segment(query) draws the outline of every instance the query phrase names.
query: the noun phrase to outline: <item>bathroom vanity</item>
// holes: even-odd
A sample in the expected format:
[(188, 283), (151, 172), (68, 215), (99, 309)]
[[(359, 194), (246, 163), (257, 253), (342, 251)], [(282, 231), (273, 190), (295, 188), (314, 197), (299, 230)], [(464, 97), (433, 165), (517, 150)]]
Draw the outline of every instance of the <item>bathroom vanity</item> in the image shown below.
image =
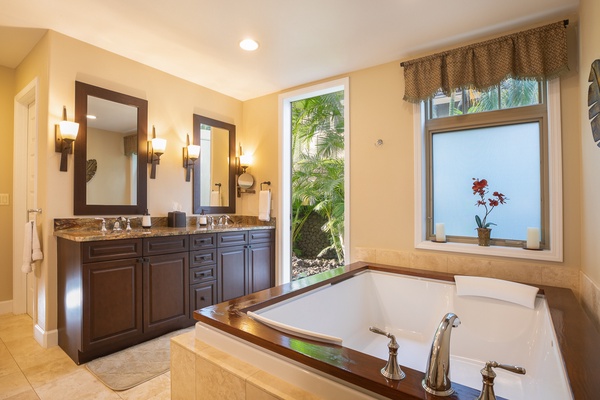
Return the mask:
[(270, 287), (274, 285), (274, 230), (272, 226), (237, 226), (214, 229), (176, 228), (160, 227), (145, 231), (140, 229), (119, 233), (82, 230), (55, 230), (57, 238), (58, 300), (58, 325), (59, 345), (78, 365), (93, 359), (159, 336), (168, 332), (193, 325), (193, 311), (204, 307)]

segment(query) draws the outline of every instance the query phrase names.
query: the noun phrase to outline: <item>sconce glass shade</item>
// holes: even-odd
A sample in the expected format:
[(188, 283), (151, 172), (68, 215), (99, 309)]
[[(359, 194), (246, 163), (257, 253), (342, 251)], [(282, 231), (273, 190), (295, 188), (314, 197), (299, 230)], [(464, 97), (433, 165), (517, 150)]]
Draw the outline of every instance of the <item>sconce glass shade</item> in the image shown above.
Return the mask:
[(152, 141), (152, 149), (155, 154), (162, 154), (165, 152), (166, 146), (166, 139), (160, 138), (153, 138)]
[(60, 128), (60, 132), (63, 140), (69, 140), (73, 141), (76, 139), (78, 132), (79, 128), (79, 124), (74, 122), (64, 120), (59, 123)]
[(194, 160), (198, 159), (200, 155), (200, 146), (198, 145), (188, 145), (187, 147), (188, 151), (188, 155), (189, 159)]
[(243, 154), (239, 156), (240, 165), (241, 167), (245, 167), (245, 168), (249, 167), (252, 163), (253, 159), (252, 155), (247, 154)]

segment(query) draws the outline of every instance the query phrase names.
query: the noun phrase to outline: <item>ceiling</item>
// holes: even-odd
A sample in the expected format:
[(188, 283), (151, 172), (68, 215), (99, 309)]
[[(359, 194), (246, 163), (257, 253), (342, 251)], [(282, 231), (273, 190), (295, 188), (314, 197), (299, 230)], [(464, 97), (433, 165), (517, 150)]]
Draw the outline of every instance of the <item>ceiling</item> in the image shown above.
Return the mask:
[[(472, 41), (478, 38), (566, 18), (577, 11), (579, 0), (295, 0), (51, 0), (0, 0), (0, 64), (14, 69), (48, 28), (241, 100), (246, 100), (317, 80), (397, 60), (402, 60), (447, 46)], [(239, 49), (238, 42), (247, 37), (253, 37), (261, 45), (257, 51), (249, 53)]]

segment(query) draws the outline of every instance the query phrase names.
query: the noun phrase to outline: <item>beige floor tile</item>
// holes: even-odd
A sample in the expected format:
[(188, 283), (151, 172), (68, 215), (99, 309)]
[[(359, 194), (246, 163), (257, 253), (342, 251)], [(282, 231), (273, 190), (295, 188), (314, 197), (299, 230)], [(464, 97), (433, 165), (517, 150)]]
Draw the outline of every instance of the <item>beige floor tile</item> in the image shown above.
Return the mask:
[(6, 346), (1, 340), (0, 342), (0, 377), (14, 373), (19, 371), (19, 368), (17, 364)]
[(22, 340), (17, 343), (11, 342), (7, 343), (8, 348), (17, 363), (22, 370), (27, 370), (33, 367), (41, 365), (47, 365), (59, 360), (64, 360), (66, 355), (60, 347), (56, 346), (47, 349), (42, 347), (33, 339), (26, 340)]
[(25, 392), (21, 393), (20, 393), (14, 396), (8, 397), (7, 400), (39, 400), (39, 398), (36, 393), (33, 389), (31, 389)]
[(0, 399), (4, 400), (5, 399), (14, 398), (15, 396), (23, 394), (32, 390), (32, 388), (27, 380), (23, 374), (19, 371), (0, 377)]
[(170, 373), (166, 373), (135, 387), (124, 391), (116, 392), (123, 400), (171, 400), (170, 387)]
[(39, 387), (35, 389), (41, 400), (54, 400), (58, 399), (81, 400), (86, 400), (90, 399), (99, 400), (120, 400), (119, 396), (109, 389), (84, 368), (78, 368), (73, 372)]
[[(33, 324), (31, 318), (26, 314), (19, 315), (15, 316), (11, 314), (6, 314), (0, 321), (0, 339), (6, 342), (26, 337), (33, 338)], [(7, 318), (6, 315), (12, 316)]]
[(40, 362), (23, 369), (23, 372), (30, 383), (32, 387), (36, 388), (69, 374), (79, 368), (85, 368), (82, 366), (77, 366), (63, 351), (55, 351), (52, 356), (42, 357), (41, 358)]

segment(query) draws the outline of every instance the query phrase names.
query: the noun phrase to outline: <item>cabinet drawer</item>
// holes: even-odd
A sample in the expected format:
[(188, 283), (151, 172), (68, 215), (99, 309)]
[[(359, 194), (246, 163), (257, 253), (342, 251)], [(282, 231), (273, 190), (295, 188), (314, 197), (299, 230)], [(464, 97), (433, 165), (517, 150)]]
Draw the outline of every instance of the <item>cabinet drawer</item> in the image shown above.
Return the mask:
[(239, 245), (243, 245), (248, 243), (248, 231), (234, 231), (228, 232), (218, 233), (217, 238), (218, 245), (219, 247)]
[(190, 254), (190, 267), (196, 267), (205, 265), (216, 264), (216, 248), (211, 250), (203, 250), (192, 252)]
[(174, 253), (188, 251), (189, 247), (189, 235), (182, 235), (180, 236), (170, 236), (164, 237), (144, 238), (143, 241), (143, 252), (144, 256)]
[(190, 238), (191, 241), (190, 246), (190, 250), (196, 250), (208, 248), (214, 248), (216, 245), (216, 234), (199, 234), (197, 235), (191, 235)]
[(216, 263), (215, 265), (209, 266), (190, 268), (190, 284), (196, 284), (202, 282), (216, 279)]
[(194, 285), (190, 287), (190, 317), (193, 318), (193, 312), (202, 308), (212, 305), (216, 303), (217, 295), (217, 286), (215, 281), (212, 282)]
[(269, 242), (273, 240), (273, 232), (275, 232), (271, 229), (259, 229), (255, 230), (250, 230), (249, 233), (249, 243), (260, 243)]
[(121, 240), (111, 240), (92, 242), (86, 242), (82, 243), (82, 257), (84, 263), (102, 261), (140, 257), (142, 254), (142, 239), (123, 239)]

